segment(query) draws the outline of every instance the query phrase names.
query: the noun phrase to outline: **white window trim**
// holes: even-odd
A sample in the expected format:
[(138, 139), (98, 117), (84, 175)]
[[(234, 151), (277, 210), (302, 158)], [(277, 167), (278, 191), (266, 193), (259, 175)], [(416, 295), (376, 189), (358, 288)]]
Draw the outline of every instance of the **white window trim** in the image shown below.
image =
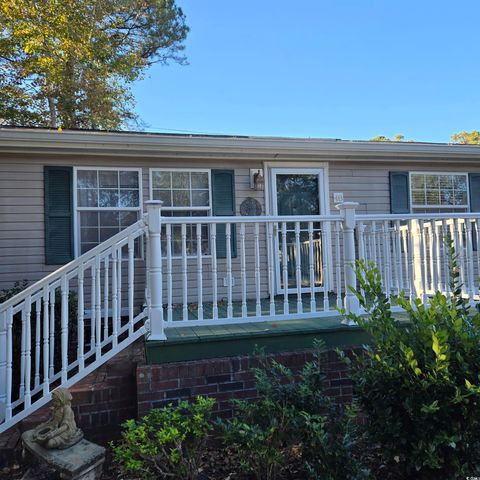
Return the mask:
[(153, 195), (153, 173), (158, 172), (171, 172), (175, 171), (180, 172), (186, 172), (191, 173), (193, 172), (208, 173), (209, 206), (208, 207), (200, 206), (180, 206), (176, 207), (172, 206), (162, 206), (162, 210), (163, 209), (170, 211), (205, 211), (210, 213), (205, 216), (212, 216), (213, 211), (212, 196), (211, 169), (199, 168), (181, 168), (177, 167), (173, 168), (164, 167), (160, 168), (149, 168), (149, 196), (150, 200), (154, 200)]
[[(159, 168), (149, 168), (149, 196), (150, 200), (154, 200), (153, 195), (153, 172), (175, 172), (173, 171), (181, 172), (199, 172), (208, 173), (209, 195), (209, 206), (207, 207), (200, 206), (192, 207), (185, 206), (177, 207), (162, 206), (162, 210), (175, 212), (176, 211), (204, 211), (206, 216), (213, 216), (213, 202), (212, 193), (211, 168), (192, 168), (188, 167), (184, 168), (178, 167), (163, 167)], [(172, 260), (182, 259), (182, 255), (174, 255), (172, 252)], [(196, 258), (196, 254), (187, 255), (187, 260), (193, 260)], [(211, 253), (201, 255), (203, 258), (211, 258)]]
[(80, 238), (78, 212), (83, 211), (99, 211), (102, 209), (98, 207), (78, 207), (77, 192), (78, 192), (77, 185), (77, 172), (81, 170), (93, 170), (98, 171), (102, 170), (119, 171), (134, 171), (138, 172), (139, 178), (139, 207), (118, 207), (110, 208), (107, 210), (122, 211), (139, 211), (139, 220), (143, 215), (143, 193), (142, 168), (124, 167), (81, 166), (81, 167), (73, 167), (73, 191), (74, 227), (74, 257), (77, 258), (80, 256)]
[[(461, 210), (466, 208), (468, 213), (470, 210), (470, 197), (469, 182), (468, 173), (463, 172), (427, 171), (409, 171), (409, 197), (410, 213), (412, 213), (414, 208), (435, 209), (454, 209)], [(466, 177), (467, 195), (467, 204), (464, 206), (434, 205), (427, 206), (423, 205), (414, 205), (412, 195), (412, 175), (451, 175), (462, 176)]]

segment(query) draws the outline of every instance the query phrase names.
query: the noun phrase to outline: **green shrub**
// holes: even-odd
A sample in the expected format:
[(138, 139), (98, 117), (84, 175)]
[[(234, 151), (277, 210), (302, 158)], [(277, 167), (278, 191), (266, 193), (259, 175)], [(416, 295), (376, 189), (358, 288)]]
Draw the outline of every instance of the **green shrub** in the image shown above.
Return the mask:
[(450, 479), (478, 475), (480, 460), (480, 315), (470, 310), (466, 300), (462, 298), (456, 255), (451, 241), (446, 240), (449, 253), (451, 295), (436, 294), (430, 299), (428, 307), (418, 300), (412, 305), (403, 294), (392, 302), (402, 307), (408, 313), (409, 323), (401, 323), (393, 318), (390, 301), (384, 295), (379, 270), (360, 261), (357, 265), (357, 276), (362, 292), (355, 292), (361, 304), (369, 313), (368, 318), (350, 316), (372, 336), (374, 349), (366, 347), (363, 355), (358, 355), (353, 363), (354, 390), (367, 418), (367, 434), (370, 445), (377, 446), (382, 464), (393, 478)]
[(114, 457), (121, 471), (136, 478), (149, 479), (165, 478), (183, 480), (192, 480), (197, 479), (207, 437), (213, 426), (210, 420), (212, 410), (215, 400), (206, 398), (198, 397), (194, 403), (184, 401), (175, 407), (170, 405), (161, 409), (153, 409), (139, 421), (129, 420), (123, 424), (122, 441), (117, 445), (111, 445)]
[(226, 442), (237, 452), (242, 470), (253, 475), (257, 480), (274, 480), (284, 468), (296, 458), (305, 468), (303, 475), (311, 478), (334, 479), (342, 478), (347, 479), (365, 478), (360, 476), (360, 463), (354, 460), (354, 448), (357, 444), (354, 439), (356, 430), (351, 422), (333, 404), (323, 391), (325, 377), (321, 367), (322, 342), (316, 342), (314, 358), (304, 366), (297, 379), (292, 371), (280, 363), (260, 355), (260, 367), (252, 369), (256, 382), (259, 399), (253, 402), (234, 400), (235, 414), (232, 419), (218, 422), (223, 430)]

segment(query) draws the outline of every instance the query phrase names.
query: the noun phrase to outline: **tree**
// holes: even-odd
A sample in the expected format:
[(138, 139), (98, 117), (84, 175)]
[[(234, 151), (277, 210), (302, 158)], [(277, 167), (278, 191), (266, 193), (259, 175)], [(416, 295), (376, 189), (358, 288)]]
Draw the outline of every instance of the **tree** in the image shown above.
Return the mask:
[(403, 142), (404, 140), (404, 136), (400, 134), (396, 134), (392, 139), (382, 135), (371, 138), (370, 141), (379, 142)]
[(184, 64), (183, 43), (189, 30), (185, 23), (185, 16), (174, 0), (0, 0), (0, 124), (9, 125), (62, 127), (67, 128), (119, 129), (138, 119), (133, 110), (134, 102), (131, 92), (131, 84), (144, 76), (146, 69), (154, 63), (167, 64), (172, 61)]
[(480, 132), (478, 131), (473, 131), (469, 132), (463, 131), (462, 132), (453, 134), (451, 137), (451, 142), (455, 144), (480, 144)]

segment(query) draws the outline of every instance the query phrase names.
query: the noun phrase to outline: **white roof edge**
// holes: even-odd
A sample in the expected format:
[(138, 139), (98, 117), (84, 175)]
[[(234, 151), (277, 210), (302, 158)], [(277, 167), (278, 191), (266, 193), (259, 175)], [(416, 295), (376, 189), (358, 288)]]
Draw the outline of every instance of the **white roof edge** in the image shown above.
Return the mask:
[(17, 152), (56, 152), (79, 154), (86, 152), (105, 155), (111, 153), (126, 155), (137, 154), (158, 155), (176, 152), (185, 154), (192, 153), (218, 156), (222, 153), (240, 158), (256, 156), (266, 158), (289, 157), (296, 155), (313, 157), (317, 155), (325, 156), (330, 155), (335, 156), (346, 155), (350, 157), (361, 156), (390, 156), (469, 157), (473, 160), (480, 157), (480, 146), (410, 142), (380, 142), (303, 138), (179, 135), (139, 133), (129, 132), (62, 131), (21, 128), (0, 128), (0, 151)]

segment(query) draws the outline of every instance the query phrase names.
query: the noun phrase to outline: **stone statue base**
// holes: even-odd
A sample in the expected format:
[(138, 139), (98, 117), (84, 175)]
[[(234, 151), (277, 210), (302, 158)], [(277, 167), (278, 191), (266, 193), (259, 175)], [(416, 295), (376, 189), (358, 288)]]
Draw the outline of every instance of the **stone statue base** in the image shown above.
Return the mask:
[(45, 448), (34, 440), (35, 430), (30, 430), (23, 433), (22, 438), (23, 447), (25, 455), (30, 457), (36, 462), (50, 467), (60, 474), (60, 478), (68, 480), (96, 480), (100, 478), (105, 457), (105, 448), (83, 439), (79, 441), (72, 446), (61, 450)]

